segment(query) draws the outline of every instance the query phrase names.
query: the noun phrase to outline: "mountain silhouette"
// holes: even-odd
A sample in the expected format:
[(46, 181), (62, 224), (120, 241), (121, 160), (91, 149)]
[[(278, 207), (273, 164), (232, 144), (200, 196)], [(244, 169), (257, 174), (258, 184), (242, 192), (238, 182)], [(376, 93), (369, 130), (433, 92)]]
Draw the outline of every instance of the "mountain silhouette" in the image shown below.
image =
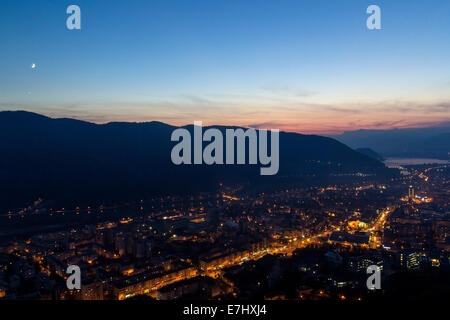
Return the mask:
[[(178, 194), (212, 190), (221, 182), (228, 183), (269, 182), (277, 177), (263, 177), (259, 175), (261, 165), (187, 165), (175, 166), (170, 159), (171, 151), (176, 142), (171, 142), (171, 134), (176, 127), (159, 122), (135, 123), (114, 122), (105, 124), (97, 124), (71, 119), (54, 119), (33, 113), (21, 111), (0, 111), (0, 192), (2, 196), (1, 210), (17, 207), (38, 198), (85, 203), (91, 201), (111, 200), (116, 201), (133, 199), (160, 194)], [(321, 175), (359, 171), (364, 172), (372, 172), (385, 169), (381, 162), (360, 153), (333, 139), (320, 136), (280, 132), (280, 167), (278, 176), (292, 176), (293, 178), (308, 174)], [(193, 125), (184, 127), (192, 131)], [(226, 127), (217, 127), (223, 131)]]
[(379, 130), (363, 130), (349, 131), (333, 137), (339, 141), (353, 148), (370, 148), (376, 151), (384, 157), (420, 157), (429, 158), (450, 159), (450, 122), (436, 127), (399, 129)]

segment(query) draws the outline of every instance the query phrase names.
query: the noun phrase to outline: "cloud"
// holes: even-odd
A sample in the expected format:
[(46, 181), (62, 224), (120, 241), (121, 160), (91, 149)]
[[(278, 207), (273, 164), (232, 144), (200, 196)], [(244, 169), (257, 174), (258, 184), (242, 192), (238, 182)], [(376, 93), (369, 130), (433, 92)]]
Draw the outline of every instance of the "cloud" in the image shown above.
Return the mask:
[(269, 122), (255, 123), (246, 125), (246, 127), (257, 129), (276, 129), (284, 126), (285, 124), (281, 122), (273, 122), (267, 121)]
[(432, 105), (428, 108), (425, 109), (430, 110), (434, 112), (446, 112), (444, 113), (450, 112), (450, 102), (445, 102), (447, 103), (440, 103)]
[(260, 88), (275, 95), (289, 96), (298, 97), (308, 97), (315, 94), (313, 91), (308, 90), (300, 88), (297, 88), (286, 85), (277, 85), (271, 84), (273, 85), (265, 85)]
[(384, 127), (382, 128), (390, 127), (394, 127), (400, 125), (405, 122), (402, 120), (399, 120), (395, 121), (380, 121), (369, 124), (373, 127), (377, 128)]

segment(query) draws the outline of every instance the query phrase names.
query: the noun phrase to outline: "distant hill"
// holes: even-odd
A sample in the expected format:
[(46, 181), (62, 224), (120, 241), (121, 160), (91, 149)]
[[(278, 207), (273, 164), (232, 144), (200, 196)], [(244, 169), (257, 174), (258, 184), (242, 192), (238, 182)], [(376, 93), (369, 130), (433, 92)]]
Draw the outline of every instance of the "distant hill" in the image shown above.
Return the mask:
[[(175, 127), (158, 122), (138, 123), (110, 123), (100, 125), (72, 119), (54, 119), (32, 113), (20, 112), (0, 112), (0, 192), (2, 200), (0, 205), (2, 209), (21, 205), (38, 197), (64, 201), (77, 201), (137, 199), (154, 194), (179, 193), (213, 190), (221, 182), (229, 182), (270, 181), (271, 177), (259, 177), (259, 165), (208, 166), (204, 165), (178, 166), (173, 165), (170, 159), (171, 148), (176, 144), (170, 141), (170, 136)], [(360, 153), (331, 138), (290, 133), (280, 133), (280, 167), (279, 176), (308, 174), (325, 175), (335, 172), (372, 172), (385, 169), (383, 164)], [(186, 126), (191, 131), (193, 126)]]
[(369, 148), (375, 150), (384, 157), (420, 157), (429, 158), (450, 159), (450, 123), (439, 127), (404, 129), (380, 130), (361, 130), (345, 132), (341, 135), (333, 136), (337, 140), (353, 148)]
[(369, 157), (380, 161), (384, 161), (385, 159), (380, 155), (373, 150), (369, 148), (358, 148), (354, 150), (365, 155)]

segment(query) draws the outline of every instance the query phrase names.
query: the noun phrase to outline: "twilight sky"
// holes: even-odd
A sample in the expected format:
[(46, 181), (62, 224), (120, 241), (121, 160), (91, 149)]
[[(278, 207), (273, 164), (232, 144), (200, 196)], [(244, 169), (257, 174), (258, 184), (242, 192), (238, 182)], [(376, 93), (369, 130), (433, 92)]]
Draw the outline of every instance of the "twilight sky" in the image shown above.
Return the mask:
[[(0, 0), (0, 110), (26, 110), (56, 117), (69, 117), (101, 123), (112, 121), (146, 121), (157, 120), (177, 125), (191, 124), (197, 119), (208, 125), (218, 124), (273, 128), (290, 131), (327, 134), (362, 128), (383, 128), (428, 126), (450, 121), (450, 0), (391, 0), (387, 1), (343, 0), (136, 0), (119, 1), (105, 0)], [(82, 30), (70, 31), (66, 29), (66, 8), (72, 4), (80, 5), (82, 12)], [(366, 28), (366, 8), (372, 4), (381, 6), (382, 30), (371, 31)]]

